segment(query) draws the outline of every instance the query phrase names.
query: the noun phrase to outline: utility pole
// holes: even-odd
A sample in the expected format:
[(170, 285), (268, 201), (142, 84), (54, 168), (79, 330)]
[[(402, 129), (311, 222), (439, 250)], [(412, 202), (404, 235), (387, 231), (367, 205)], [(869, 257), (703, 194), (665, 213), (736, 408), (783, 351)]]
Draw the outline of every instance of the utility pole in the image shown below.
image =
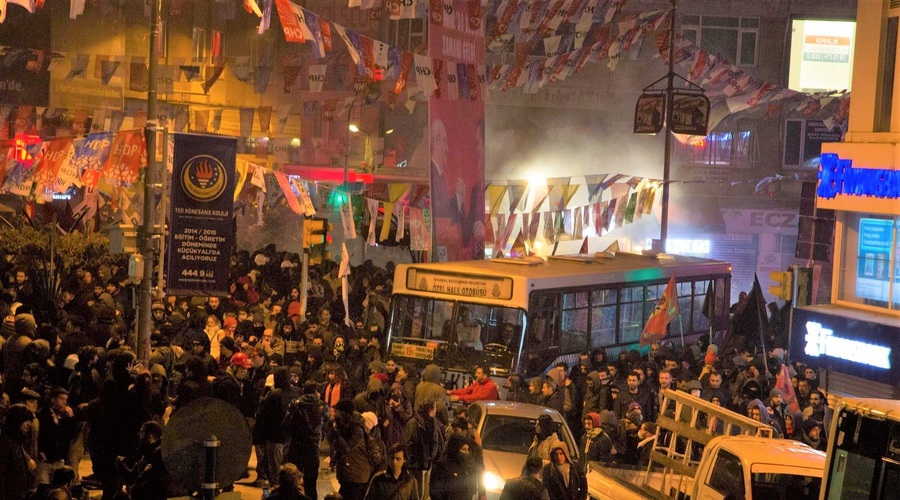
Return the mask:
[(138, 360), (148, 364), (150, 349), (151, 300), (151, 290), (154, 266), (154, 251), (153, 247), (154, 227), (152, 203), (157, 166), (156, 161), (158, 120), (157, 91), (158, 45), (160, 33), (160, 22), (161, 0), (151, 0), (151, 20), (149, 42), (149, 61), (148, 76), (147, 121), (145, 128), (147, 151), (147, 166), (144, 173), (144, 195), (142, 227), (139, 234), (143, 270), (139, 290), (138, 337), (137, 354)]
[(666, 109), (665, 116), (665, 132), (663, 183), (663, 188), (661, 204), (661, 221), (660, 238), (662, 247), (659, 251), (664, 251), (668, 234), (669, 191), (670, 187), (671, 161), (672, 136), (671, 128), (674, 94), (674, 80), (675, 76), (674, 67), (675, 36), (676, 0), (671, 0), (672, 6), (669, 19), (668, 54), (668, 67), (665, 105)]

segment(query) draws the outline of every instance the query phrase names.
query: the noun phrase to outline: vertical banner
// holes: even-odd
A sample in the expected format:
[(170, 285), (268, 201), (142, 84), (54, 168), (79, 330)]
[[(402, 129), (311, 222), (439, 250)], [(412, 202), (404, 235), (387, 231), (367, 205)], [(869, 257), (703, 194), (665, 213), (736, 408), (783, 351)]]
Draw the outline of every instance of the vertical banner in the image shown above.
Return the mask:
[(168, 272), (166, 281), (168, 293), (180, 295), (226, 295), (228, 291), (229, 258), (235, 243), (233, 216), (233, 195), (236, 173), (235, 164), (237, 148), (236, 139), (223, 137), (191, 134), (175, 134), (171, 198), (170, 227), (167, 245), (169, 252)]
[[(470, 260), (484, 258), (485, 234), (484, 222), (485, 218), (484, 186), (485, 164), (484, 141), (484, 100), (459, 93), (460, 99), (450, 99), (451, 92), (440, 92), (429, 96), (429, 106), (431, 207), (434, 221), (434, 251), (431, 260)], [(444, 66), (461, 64), (479, 67), (484, 65), (485, 44), (483, 23), (471, 23), (467, 0), (445, 0), (444, 4), (452, 4), (452, 14), (445, 14), (437, 18), (430, 16), (428, 55), (430, 59), (444, 61)]]

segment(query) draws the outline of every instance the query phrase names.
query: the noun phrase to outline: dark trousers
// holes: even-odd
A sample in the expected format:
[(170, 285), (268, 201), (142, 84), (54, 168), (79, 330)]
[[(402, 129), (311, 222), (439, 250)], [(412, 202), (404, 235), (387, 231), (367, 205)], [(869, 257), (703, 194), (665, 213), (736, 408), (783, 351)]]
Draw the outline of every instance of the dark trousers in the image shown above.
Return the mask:
[(367, 487), (367, 483), (351, 483), (342, 483), (340, 486), (339, 492), (343, 500), (362, 500), (364, 499)]

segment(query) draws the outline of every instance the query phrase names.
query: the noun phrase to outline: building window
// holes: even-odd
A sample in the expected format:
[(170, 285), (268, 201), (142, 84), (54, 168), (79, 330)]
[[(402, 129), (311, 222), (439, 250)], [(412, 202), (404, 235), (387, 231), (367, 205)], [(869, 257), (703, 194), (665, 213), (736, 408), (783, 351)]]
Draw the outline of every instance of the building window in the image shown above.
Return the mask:
[(399, 19), (401, 20), (389, 22), (389, 43), (393, 46), (405, 51), (415, 51), (417, 48), (425, 45), (427, 39), (426, 24), (423, 19)]
[(681, 32), (684, 37), (705, 50), (709, 53), (725, 59), (740, 67), (755, 67), (757, 63), (757, 43), (759, 32), (759, 18), (755, 18), (715, 16), (683, 16)]
[(704, 137), (691, 136), (686, 143), (675, 141), (677, 158), (683, 163), (693, 165), (749, 166), (757, 160), (757, 155), (755, 149), (755, 141), (751, 141), (752, 135), (750, 131), (738, 131), (736, 132), (713, 132)]
[(900, 217), (855, 213), (846, 213), (840, 218), (839, 227), (841, 237), (837, 301), (846, 303), (883, 309), (900, 310), (900, 260), (897, 256), (900, 245)]

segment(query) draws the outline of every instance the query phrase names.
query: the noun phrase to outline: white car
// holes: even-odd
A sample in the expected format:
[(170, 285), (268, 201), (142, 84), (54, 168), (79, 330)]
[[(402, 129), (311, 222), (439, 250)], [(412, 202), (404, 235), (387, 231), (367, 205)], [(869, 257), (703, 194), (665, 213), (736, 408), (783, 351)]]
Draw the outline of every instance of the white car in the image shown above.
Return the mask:
[(554, 409), (531, 404), (501, 401), (478, 401), (469, 406), (468, 413), (470, 421), (477, 422), (477, 429), (482, 438), (485, 471), (482, 479), (489, 499), (498, 499), (507, 480), (520, 476), (526, 460), (528, 450), (534, 440), (535, 424), (540, 415), (549, 415), (559, 426), (558, 436), (567, 444), (571, 460), (577, 462), (579, 458), (578, 444), (574, 440), (571, 432), (563, 417)]

